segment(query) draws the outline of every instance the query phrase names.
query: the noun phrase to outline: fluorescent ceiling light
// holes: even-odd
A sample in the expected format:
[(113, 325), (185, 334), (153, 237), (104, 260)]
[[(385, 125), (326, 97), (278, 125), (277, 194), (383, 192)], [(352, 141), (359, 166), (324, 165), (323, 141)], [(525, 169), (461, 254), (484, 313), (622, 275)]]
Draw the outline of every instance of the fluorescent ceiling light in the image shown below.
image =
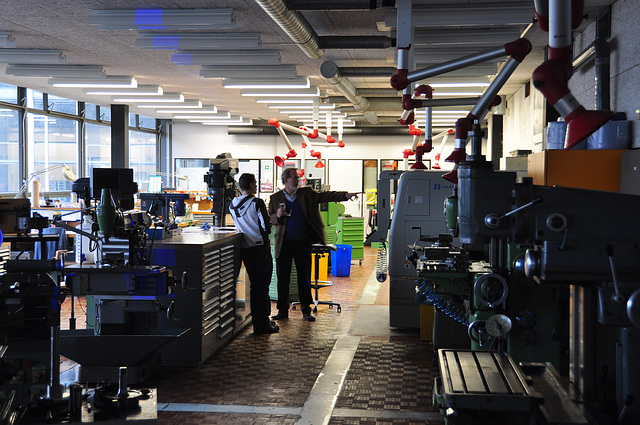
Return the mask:
[[(274, 104), (269, 106), (270, 109), (298, 109), (303, 110), (308, 109), (312, 109), (315, 107), (311, 104), (292, 104), (284, 103), (282, 104)], [(335, 104), (329, 104), (325, 105), (320, 105), (318, 110), (331, 110), (335, 109)]]
[(135, 88), (106, 89), (90, 89), (84, 90), (84, 93), (90, 95), (98, 95), (117, 96), (121, 95), (146, 96), (159, 96), (163, 95), (163, 90), (161, 86), (155, 85), (139, 85)]
[(242, 119), (244, 120), (238, 122), (232, 121), (223, 121), (199, 122), (203, 125), (209, 125), (220, 126), (224, 125), (229, 126), (252, 125), (253, 125), (253, 120), (251, 119)]
[(221, 111), (217, 114), (187, 114), (183, 115), (177, 114), (173, 116), (173, 119), (199, 120), (222, 120), (237, 121), (242, 119), (242, 117), (235, 115), (231, 115), (228, 111), (224, 112)]
[[(170, 109), (199, 109), (203, 106), (201, 101), (196, 99), (187, 99), (182, 102), (167, 102), (155, 103), (155, 98), (148, 98), (147, 103), (137, 103), (135, 107), (146, 109), (155, 109), (159, 110)], [(214, 110), (217, 107), (213, 106)]]
[(39, 77), (61, 77), (65, 78), (82, 77), (106, 77), (104, 67), (97, 65), (81, 65), (59, 64), (26, 64), (22, 63), (18, 64), (11, 63), (7, 65), (6, 74), (18, 76)]
[(197, 117), (187, 118), (179, 118), (182, 119), (187, 119), (192, 122), (203, 122), (207, 121), (216, 122), (239, 122), (243, 121), (243, 117), (238, 115), (231, 115), (230, 117), (226, 118), (220, 118), (212, 117), (214, 118), (195, 116)]
[(237, 79), (252, 78), (256, 79), (263, 78), (297, 78), (296, 65), (253, 65), (250, 67), (244, 66), (222, 65), (202, 65), (200, 75), (205, 78), (239, 78)]
[[(312, 111), (304, 109), (292, 109), (290, 110), (281, 110), (278, 112), (285, 114), (301, 114), (307, 112), (311, 113)], [(326, 110), (321, 110), (320, 113), (326, 112)], [(339, 110), (335, 110), (335, 112), (339, 113), (340, 112)]]
[(434, 91), (433, 93), (433, 97), (457, 97), (476, 96), (480, 96), (484, 93), (480, 92), (438, 92)]
[(165, 49), (211, 49), (216, 50), (245, 49), (259, 49), (261, 46), (259, 33), (166, 33), (139, 33), (136, 45), (144, 48)]
[(280, 65), (280, 52), (277, 50), (240, 50), (232, 51), (182, 50), (172, 55), (171, 61), (179, 65)]
[(160, 114), (214, 114), (219, 112), (216, 106), (204, 106), (201, 108), (181, 108), (182, 104), (178, 104), (169, 106), (168, 104), (166, 108), (157, 108), (156, 112)]
[(41, 49), (28, 49), (6, 48), (0, 48), (0, 62), (5, 63), (34, 64), (62, 64), (67, 62), (61, 50)]
[(146, 103), (150, 104), (173, 103), (177, 102), (179, 103), (184, 102), (184, 96), (180, 93), (165, 93), (161, 96), (155, 97), (152, 99), (148, 97), (136, 97), (133, 94), (132, 97), (114, 98), (113, 100), (114, 102), (135, 103)]
[(107, 76), (100, 78), (99, 77), (93, 78), (49, 78), (49, 84), (55, 87), (86, 88), (94, 88), (109, 87), (124, 88), (128, 87), (132, 88), (137, 87), (137, 81), (134, 77), (111, 76)]
[(176, 29), (235, 29), (235, 23), (232, 19), (232, 8), (223, 9), (139, 9), (117, 10), (91, 10), (88, 20), (88, 24), (97, 25), (99, 29), (129, 29), (146, 30), (171, 28)]
[(257, 89), (244, 91), (240, 91), (242, 96), (269, 97), (318, 97), (320, 96), (320, 92), (318, 88), (314, 87), (315, 88), (303, 89)]
[[(356, 127), (356, 122), (352, 120), (344, 120), (343, 123), (343, 127)], [(307, 127), (312, 127), (314, 124), (314, 122), (309, 120), (298, 120), (296, 121), (301, 122)]]
[(429, 83), (428, 85), (434, 88), (454, 88), (475, 87), (487, 87), (491, 84), (488, 82), (459, 82), (457, 83)]
[(253, 80), (245, 79), (223, 79), (222, 86), (226, 88), (245, 89), (273, 89), (306, 88), (310, 88), (310, 82), (308, 78), (304, 77), (297, 77), (299, 78), (287, 79), (251, 79)]
[[(288, 117), (291, 119), (308, 119), (313, 120), (313, 116), (309, 114), (301, 114), (297, 115), (293, 114)], [(332, 115), (332, 119), (344, 118), (348, 118), (346, 113), (342, 114), (338, 114)], [(325, 121), (325, 117), (323, 116), (321, 117), (320, 117), (319, 121)]]
[(311, 99), (296, 99), (290, 98), (292, 99), (274, 98), (258, 98), (260, 99), (256, 99), (256, 103), (266, 103), (264, 104), (274, 103), (307, 104), (313, 104), (313, 100)]
[(464, 114), (465, 116), (471, 111), (469, 110), (440, 110), (434, 109), (433, 111), (432, 109), (432, 114), (436, 115), (439, 114)]
[(17, 45), (15, 38), (11, 36), (11, 33), (7, 31), (0, 31), (0, 48), (15, 48)]

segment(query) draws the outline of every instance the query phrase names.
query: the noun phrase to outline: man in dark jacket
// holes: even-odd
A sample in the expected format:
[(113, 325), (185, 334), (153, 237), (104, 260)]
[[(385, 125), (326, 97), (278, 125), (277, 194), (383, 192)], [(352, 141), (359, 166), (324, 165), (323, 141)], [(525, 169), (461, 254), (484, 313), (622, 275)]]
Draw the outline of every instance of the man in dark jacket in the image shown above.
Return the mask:
[(274, 255), (276, 259), (276, 267), (278, 295), (278, 314), (272, 317), (275, 320), (288, 319), (289, 295), (289, 289), (292, 260), (296, 264), (299, 299), (304, 321), (315, 321), (315, 317), (311, 315), (311, 306), (313, 302), (310, 283), (311, 261), (311, 245), (315, 243), (325, 244), (324, 224), (319, 211), (319, 204), (327, 202), (340, 202), (357, 198), (358, 193), (341, 192), (333, 191), (319, 192), (309, 187), (299, 187), (299, 176), (297, 168), (290, 167), (283, 171), (281, 177), (284, 189), (277, 192), (270, 197), (269, 212), (271, 223), (275, 226), (274, 243)]

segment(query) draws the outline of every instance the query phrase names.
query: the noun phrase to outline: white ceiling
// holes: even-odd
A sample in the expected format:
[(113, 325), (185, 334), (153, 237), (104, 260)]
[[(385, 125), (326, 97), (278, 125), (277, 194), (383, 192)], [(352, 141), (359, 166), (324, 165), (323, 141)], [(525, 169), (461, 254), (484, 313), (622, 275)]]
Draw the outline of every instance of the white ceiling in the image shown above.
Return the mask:
[[(309, 58), (278, 26), (254, 0), (158, 0), (140, 1), (118, 0), (1, 0), (0, 5), (0, 31), (8, 31), (15, 40), (18, 48), (57, 49), (63, 50), (68, 64), (103, 65), (107, 75), (127, 75), (136, 77), (139, 84), (161, 85), (165, 92), (179, 92), (189, 99), (200, 99), (206, 105), (215, 105), (220, 109), (261, 122), (273, 117), (286, 121), (288, 116), (255, 102), (255, 98), (240, 96), (239, 90), (222, 88), (220, 80), (200, 77), (200, 66), (175, 64), (170, 60), (174, 50), (145, 49), (136, 46), (137, 30), (103, 30), (87, 23), (91, 9), (132, 9), (141, 8), (174, 9), (197, 9), (232, 8), (236, 27), (232, 30), (218, 30), (213, 32), (256, 32), (260, 34), (261, 49), (279, 49), (281, 64), (296, 64), (298, 76), (306, 76), (328, 96), (343, 96), (321, 77), (320, 68), (325, 61), (333, 61), (340, 67), (395, 67), (395, 48), (373, 49), (326, 49), (319, 59)], [(386, 7), (370, 10), (299, 11), (319, 36), (385, 36), (395, 38), (395, 8)], [(508, 96), (530, 78), (532, 70), (542, 62), (547, 35), (539, 30), (536, 25), (531, 25), (525, 36), (532, 42), (534, 49), (499, 93)], [(107, 96), (88, 96), (80, 89), (60, 89), (50, 86), (44, 77), (30, 78), (5, 75), (6, 64), (0, 62), (0, 82), (23, 86), (61, 96), (108, 106), (111, 101)], [(468, 52), (463, 47), (475, 47), (475, 52), (497, 47), (504, 43), (493, 45), (478, 44), (479, 36), (471, 34), (460, 42), (452, 39), (468, 27), (446, 25), (446, 20), (443, 25), (435, 25), (428, 28), (415, 28), (416, 33), (427, 30), (447, 44), (454, 56), (456, 52)], [(349, 78), (358, 89), (390, 89), (389, 77), (357, 77)], [(476, 0), (457, 1), (413, 0), (413, 7), (458, 5), (463, 8), (500, 2)], [(399, 96), (396, 111), (374, 110), (384, 124), (395, 124), (401, 111)], [(523, 24), (507, 27), (487, 24), (477, 28), (484, 31), (498, 33), (507, 29), (516, 33), (524, 31), (528, 27)], [(514, 5), (531, 4), (531, 23), (534, 17), (533, 0), (512, 0), (500, 3), (506, 8)], [(587, 0), (586, 9), (607, 3), (612, 1)], [(487, 73), (486, 65), (467, 78), (479, 78)], [(160, 117), (149, 110), (137, 110), (132, 106), (130, 111), (150, 116)], [(502, 58), (490, 64), (491, 75), (497, 72), (497, 62), (506, 60)], [(428, 45), (414, 44), (415, 52)], [(510, 32), (506, 37), (505, 42), (515, 39)], [(358, 125), (369, 125), (366, 121), (360, 120)], [(319, 0), (306, 3), (324, 4)]]

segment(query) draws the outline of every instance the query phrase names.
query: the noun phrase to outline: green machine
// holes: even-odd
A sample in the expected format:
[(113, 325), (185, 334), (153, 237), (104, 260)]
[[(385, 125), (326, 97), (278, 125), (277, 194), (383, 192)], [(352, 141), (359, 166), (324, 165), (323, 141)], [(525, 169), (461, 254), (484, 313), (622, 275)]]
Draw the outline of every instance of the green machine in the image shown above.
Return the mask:
[(500, 252), (506, 257), (503, 262), (507, 267), (492, 267), (488, 261), (472, 260), (466, 249), (451, 246), (449, 235), (441, 235), (440, 240), (429, 247), (415, 247), (408, 259), (413, 263), (419, 276), (416, 282), (416, 302), (423, 304), (430, 304), (462, 326), (466, 326), (469, 339), (469, 347), (473, 350), (490, 350), (505, 351), (517, 362), (549, 362), (561, 373), (566, 373), (568, 363), (566, 338), (560, 338), (569, 334), (568, 321), (559, 305), (568, 302), (569, 291), (558, 285), (541, 285), (524, 275), (521, 268), (525, 250), (516, 244), (509, 244)]

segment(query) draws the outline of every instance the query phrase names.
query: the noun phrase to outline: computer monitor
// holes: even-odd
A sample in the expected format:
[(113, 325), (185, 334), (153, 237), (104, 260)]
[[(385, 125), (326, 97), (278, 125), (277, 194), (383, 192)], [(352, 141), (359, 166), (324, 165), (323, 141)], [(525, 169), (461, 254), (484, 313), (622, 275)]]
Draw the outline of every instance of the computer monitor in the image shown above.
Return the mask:
[(161, 193), (162, 191), (162, 176), (160, 175), (150, 175), (149, 177), (148, 184), (148, 188), (147, 192), (150, 193)]
[(119, 207), (124, 210), (134, 209), (134, 194), (138, 192), (138, 185), (133, 179), (133, 169), (129, 168), (93, 168), (91, 179), (91, 191), (93, 199), (100, 199), (102, 188), (110, 188), (113, 195), (119, 203)]

